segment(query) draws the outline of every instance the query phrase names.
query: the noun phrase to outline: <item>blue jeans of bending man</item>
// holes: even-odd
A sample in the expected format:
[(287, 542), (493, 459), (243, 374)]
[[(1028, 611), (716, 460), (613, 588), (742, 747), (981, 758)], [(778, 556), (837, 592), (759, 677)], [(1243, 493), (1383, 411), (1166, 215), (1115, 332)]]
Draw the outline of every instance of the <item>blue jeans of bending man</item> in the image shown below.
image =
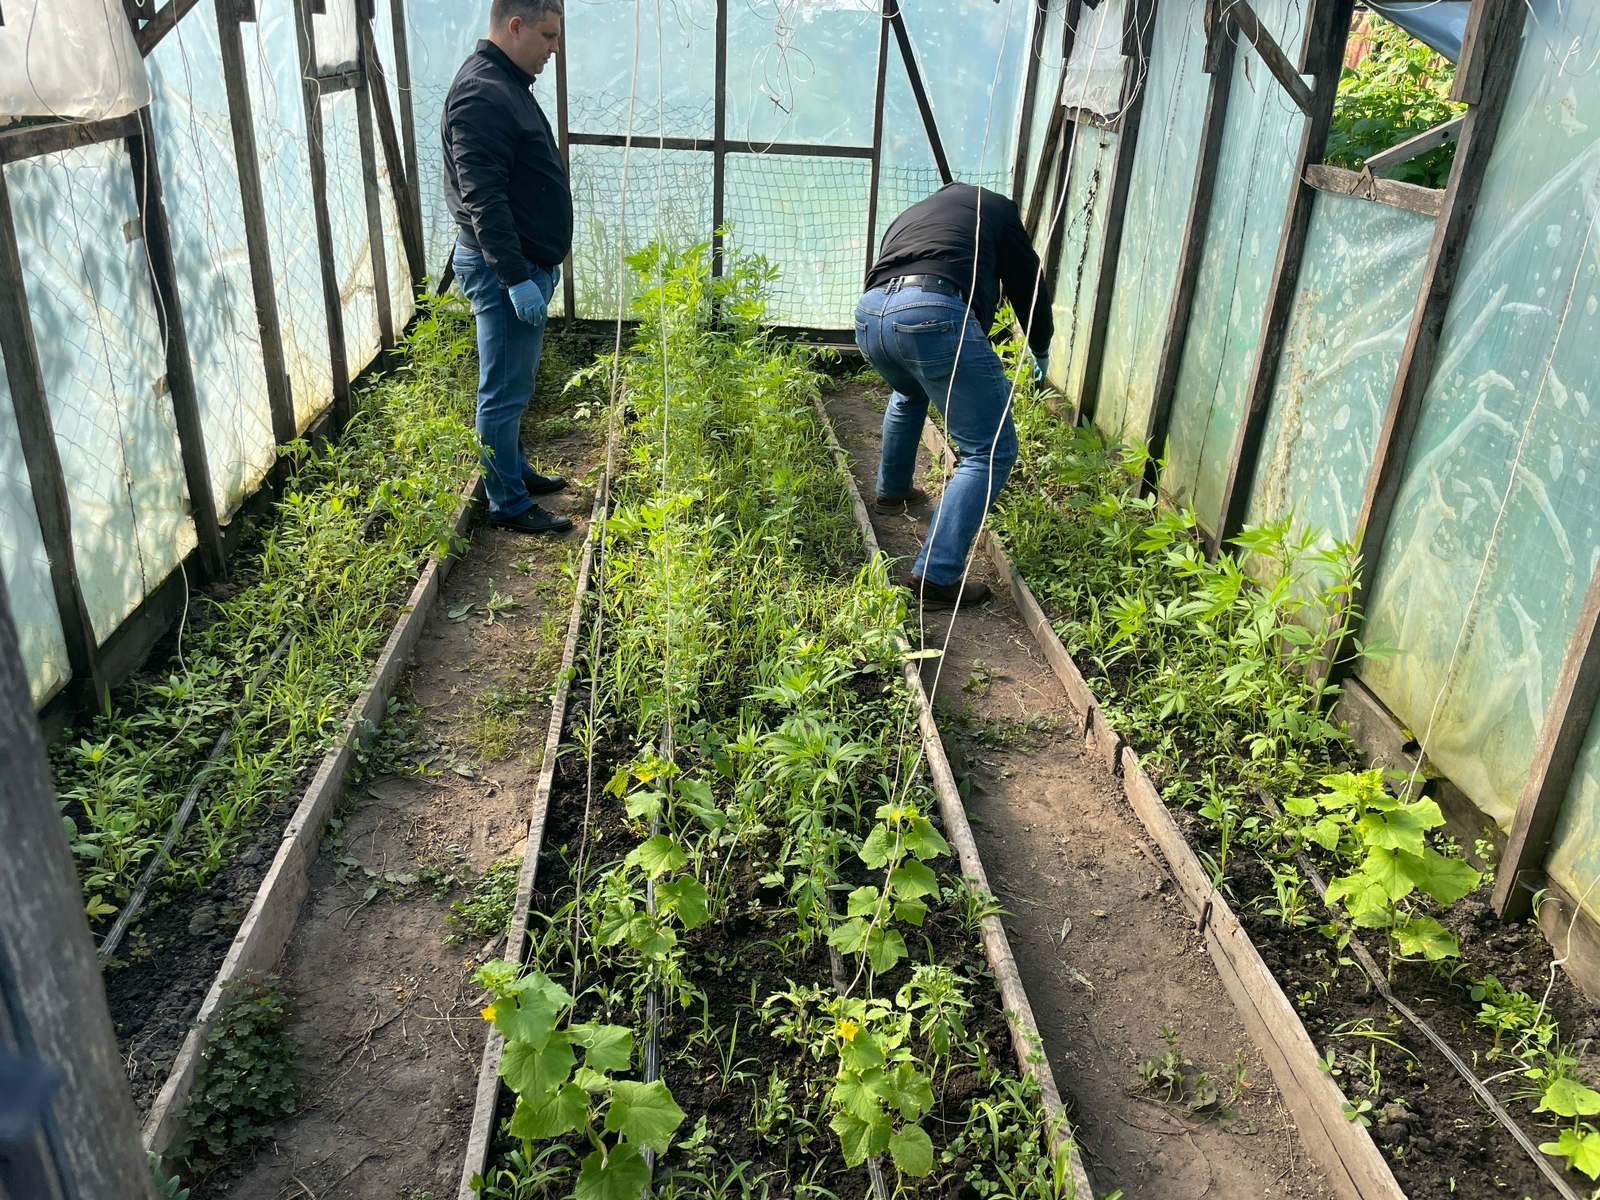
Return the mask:
[[(525, 483), (533, 475), (520, 441), (521, 422), (532, 396), (545, 333), (544, 322), (535, 328), (519, 319), (508, 292), (480, 252), (457, 244), (452, 255), (455, 274), (472, 306), (475, 319), (480, 368), (475, 427), (482, 446), (481, 459), (491, 518), (513, 518), (535, 505)], [(533, 278), (549, 303), (559, 276), (559, 266), (552, 272), (533, 265)]]
[(911, 571), (928, 583), (946, 585), (960, 580), (973, 539), (1009, 476), (1019, 450), (1010, 408), (1011, 384), (998, 357), (978, 323), (960, 298), (907, 286), (891, 293), (879, 287), (864, 294), (855, 313), (855, 339), (865, 358), (893, 388), (883, 422), (877, 494), (893, 500), (912, 491), (917, 449), (930, 401), (944, 418), (945, 428), (961, 459), (947, 485)]

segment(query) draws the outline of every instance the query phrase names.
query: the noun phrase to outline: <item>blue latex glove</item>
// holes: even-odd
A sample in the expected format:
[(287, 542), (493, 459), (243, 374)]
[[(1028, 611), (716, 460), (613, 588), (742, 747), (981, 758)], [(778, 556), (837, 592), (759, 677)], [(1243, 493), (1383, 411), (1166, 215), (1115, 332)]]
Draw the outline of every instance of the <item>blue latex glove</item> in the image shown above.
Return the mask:
[(1035, 382), (1041, 381), (1046, 377), (1048, 366), (1048, 355), (1035, 354), (1030, 350), (1030, 357), (1033, 363), (1033, 378)]
[(533, 280), (529, 279), (511, 287), (509, 294), (518, 318), (528, 325), (538, 328), (544, 324), (547, 316), (547, 303), (541, 289)]

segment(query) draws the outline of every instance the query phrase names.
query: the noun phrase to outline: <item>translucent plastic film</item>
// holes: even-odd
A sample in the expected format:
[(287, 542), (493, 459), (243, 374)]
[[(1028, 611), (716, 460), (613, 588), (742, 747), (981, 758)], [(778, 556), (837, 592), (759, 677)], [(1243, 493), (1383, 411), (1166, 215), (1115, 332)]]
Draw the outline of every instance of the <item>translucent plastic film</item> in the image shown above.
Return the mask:
[[(729, 5), (727, 125), (729, 139), (758, 143), (799, 142), (863, 146), (871, 145), (877, 56), (881, 18), (876, 0), (750, 0)], [(714, 5), (698, 0), (713, 17)]]
[(1278, 368), (1248, 519), (1252, 524), (1294, 515), (1297, 527), (1323, 530), (1322, 545), (1353, 537), (1372, 460), (1414, 308), (1435, 225), (1435, 218), (1361, 199), (1320, 192), (1315, 197), (1295, 303)]
[[(1263, 64), (1253, 47), (1241, 38), (1237, 50), (1219, 163), (1200, 268), (1174, 398), (1163, 490), (1175, 501), (1193, 505), (1203, 528), (1216, 529), (1246, 387), (1254, 362), (1288, 200), (1304, 117)], [(1264, 0), (1256, 9), (1258, 17), (1292, 60), (1298, 54), (1305, 8), (1298, 0)]]
[(152, 111), (159, 162), (215, 502), (220, 514), (229, 514), (255, 489), (276, 458), (228, 105), (222, 77), (214, 6), (199, 5), (156, 47), (149, 60), (156, 96)]
[(343, 91), (321, 98), (327, 169), (327, 199), (333, 236), (334, 254), (343, 313), (344, 335), (349, 375), (353, 379), (380, 352), (380, 332), (357, 125), (357, 104), (353, 92)]
[(1142, 438), (1146, 433), (1161, 349), (1169, 323), (1179, 255), (1189, 209), (1209, 80), (1202, 69), (1204, 45), (1203, 6), (1200, 0), (1162, 0), (1156, 6), (1150, 59), (1144, 81), (1144, 106), (1134, 155), (1094, 423), (1111, 437)]
[(1061, 103), (1071, 108), (1080, 108), (1108, 118), (1120, 112), (1129, 59), (1122, 53), (1127, 0), (1103, 0), (1095, 7), (1082, 9), (1066, 71)]
[(129, 161), (121, 145), (102, 143), (5, 166), (30, 312), (71, 505), (75, 560), (96, 637), (107, 637), (196, 545), (172, 408), (167, 393), (165, 365)]
[(150, 83), (129, 23), (120, 5), (104, 0), (5, 0), (0, 28), (0, 127), (20, 118), (52, 117), (76, 120), (96, 120), (128, 114), (151, 102)]
[(0, 360), (0, 563), (35, 708), (44, 704), (72, 675), (55, 600), (48, 562), (14, 414), (7, 376)]
[[(708, 138), (714, 133), (715, 0), (685, 0), (657, 5), (625, 0), (568, 0), (567, 12), (568, 92), (571, 128), (588, 133), (619, 135), (627, 133)], [(762, 23), (758, 16), (773, 6), (735, 4), (730, 7), (730, 65), (728, 83), (730, 102), (746, 81), (745, 71), (760, 71), (752, 59), (754, 45), (739, 57), (731, 53), (735, 31), (744, 22)], [(810, 69), (806, 54), (795, 52), (792, 70), (803, 75)], [(729, 109), (728, 137), (744, 138)], [(542, 76), (541, 83), (553, 82), (553, 67)], [(758, 95), (755, 102), (764, 109), (768, 104)], [(554, 106), (546, 109), (554, 124)], [(763, 25), (772, 26), (770, 11)]]
[(1048, 215), (1057, 224), (1061, 248), (1052, 307), (1055, 328), (1049, 355), (1050, 380), (1075, 404), (1080, 400), (1084, 367), (1100, 270), (1101, 251), (1119, 140), (1118, 133), (1078, 124), (1072, 144), (1067, 184), (1061, 210)]
[(764, 254), (782, 273), (774, 287), (769, 312), (774, 322), (837, 329), (853, 327), (853, 310), (861, 292), (870, 163), (862, 159), (765, 155), (729, 155), (727, 162), (727, 214), (736, 226), (734, 244), (742, 250)]
[(1046, 149), (1046, 137), (1056, 106), (1064, 64), (1062, 50), (1068, 0), (1048, 0), (1035, 83), (1035, 100), (1018, 163), (1018, 186), (1014, 194), (1020, 196), (1025, 216), (1027, 201), (1033, 190), (1037, 171)]
[(328, 332), (307, 151), (307, 131), (292, 0), (257, 0), (258, 21), (241, 25), (262, 178), (263, 197), (282, 335), (298, 430), (303, 431), (331, 404), (332, 386)]
[(311, 19), (317, 66), (322, 72), (353, 67), (357, 61), (359, 44), (355, 0), (326, 0), (326, 13), (313, 13)]
[[(1534, 0), (1511, 92), (1481, 193), (1377, 572), (1368, 618), (1369, 635), (1404, 651), (1362, 672), (1434, 760), (1487, 814), (1509, 823), (1575, 619), (1600, 553), (1600, 290), (1595, 283), (1600, 241), (1600, 82), (1591, 51), (1572, 52), (1600, 41), (1600, 6)], [(1574, 840), (1596, 821), (1585, 780), (1595, 769), (1592, 753), (1583, 766), (1566, 828)], [(1593, 876), (1595, 843), (1567, 842), (1556, 856), (1568, 871)], [(1568, 874), (1579, 894), (1589, 883)]]

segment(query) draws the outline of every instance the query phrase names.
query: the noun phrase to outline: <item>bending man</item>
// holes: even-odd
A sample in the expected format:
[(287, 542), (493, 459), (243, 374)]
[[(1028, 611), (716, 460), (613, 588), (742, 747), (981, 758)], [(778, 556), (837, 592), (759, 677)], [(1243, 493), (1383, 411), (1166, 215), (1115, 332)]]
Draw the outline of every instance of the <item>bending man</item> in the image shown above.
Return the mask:
[(988, 338), (1002, 285), (1028, 335), (1037, 375), (1042, 375), (1053, 330), (1048, 302), (1043, 297), (1039, 262), (1013, 200), (970, 185), (955, 182), (903, 212), (888, 229), (855, 316), (856, 341), (865, 358), (894, 389), (885, 414), (875, 507), (881, 512), (902, 512), (927, 500), (926, 492), (912, 484), (917, 448), (930, 400), (944, 417), (945, 427), (960, 456), (912, 568), (909, 585), (925, 608), (979, 604), (990, 598), (990, 588), (978, 581), (961, 582), (971, 544), (986, 514), (1004, 486), (1017, 456), (1017, 441), (1010, 411), (1011, 385)]
[(459, 69), (448, 94), (441, 119), (447, 204), (459, 230), (452, 265), (474, 311), (480, 362), (476, 421), (492, 524), (525, 533), (563, 532), (572, 528), (570, 519), (541, 509), (532, 497), (562, 490), (568, 485), (562, 477), (537, 474), (528, 463), (520, 439), (521, 421), (533, 393), (544, 338), (547, 308), (572, 241), (572, 205), (568, 178), (555, 135), (529, 88), (560, 42), (563, 0), (492, 0), (489, 35)]

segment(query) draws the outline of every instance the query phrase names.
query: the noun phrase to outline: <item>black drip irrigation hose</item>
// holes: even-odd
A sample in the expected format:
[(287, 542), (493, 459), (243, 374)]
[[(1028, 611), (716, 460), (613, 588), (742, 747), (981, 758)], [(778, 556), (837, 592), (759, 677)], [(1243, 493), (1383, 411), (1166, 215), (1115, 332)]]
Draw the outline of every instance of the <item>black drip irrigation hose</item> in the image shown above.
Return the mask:
[[(1566, 1181), (1537, 1145), (1468, 1065), (1432, 1027), (1392, 992), (1386, 974), (1360, 940), (1352, 933), (1348, 946), (1381, 998), (1421, 1033), (1441, 1054), (1467, 1083), (1475, 1095), (1507, 1130), (1564, 1200), (1585, 1200)], [(1327, 885), (1305, 851), (1299, 848), (1295, 853), (1296, 863), (1309, 879), (1328, 912), (1334, 912), (1325, 899)], [(1281, 816), (1281, 811), (1275, 800), (1266, 791), (1257, 791), (1273, 816)]]
[[(111, 958), (146, 899), (162, 866), (169, 861), (172, 850), (196, 808), (199, 796), (207, 779), (217, 768), (222, 756), (232, 741), (234, 730), (230, 728), (221, 734), (195, 777), (160, 849), (143, 871), (137, 885), (97, 951), (97, 958), (102, 967)], [(271, 656), (252, 678), (245, 691), (246, 700), (258, 689), (270, 670), (284, 654), (294, 637), (292, 631), (285, 634)], [(357, 541), (363, 540), (380, 515), (388, 510), (380, 502), (371, 509), (357, 532)]]

